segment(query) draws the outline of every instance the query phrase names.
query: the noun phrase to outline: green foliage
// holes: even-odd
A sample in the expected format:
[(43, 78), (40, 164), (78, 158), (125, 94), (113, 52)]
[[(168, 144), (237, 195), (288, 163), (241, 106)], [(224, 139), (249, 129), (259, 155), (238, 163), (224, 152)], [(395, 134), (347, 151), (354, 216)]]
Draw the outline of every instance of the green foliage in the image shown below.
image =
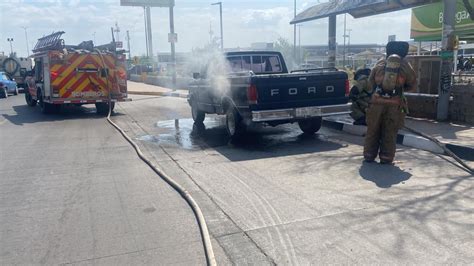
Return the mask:
[(296, 65), (296, 61), (294, 57), (294, 46), (286, 39), (282, 37), (279, 37), (277, 41), (274, 44), (274, 46), (275, 50), (281, 52), (285, 60), (286, 64), (289, 69), (293, 69)]

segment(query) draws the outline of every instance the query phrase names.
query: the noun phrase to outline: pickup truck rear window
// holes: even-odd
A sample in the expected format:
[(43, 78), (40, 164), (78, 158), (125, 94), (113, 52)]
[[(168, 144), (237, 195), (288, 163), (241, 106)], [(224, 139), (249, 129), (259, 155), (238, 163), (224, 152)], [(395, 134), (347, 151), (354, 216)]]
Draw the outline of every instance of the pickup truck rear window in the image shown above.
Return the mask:
[(279, 56), (275, 55), (253, 55), (251, 56), (231, 56), (227, 57), (231, 67), (234, 72), (251, 71), (257, 74), (262, 73), (282, 73), (282, 66), (280, 62)]

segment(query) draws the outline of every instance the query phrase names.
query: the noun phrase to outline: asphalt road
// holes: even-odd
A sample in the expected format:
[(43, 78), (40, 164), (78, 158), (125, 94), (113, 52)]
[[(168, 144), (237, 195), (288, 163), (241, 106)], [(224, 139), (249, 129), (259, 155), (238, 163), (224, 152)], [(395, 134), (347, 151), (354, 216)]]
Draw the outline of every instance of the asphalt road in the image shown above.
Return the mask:
[(205, 260), (198, 228), (192, 212), (185, 201), (138, 159), (131, 147), (115, 129), (102, 117), (95, 114), (95, 108), (69, 108), (56, 115), (42, 115), (38, 107), (27, 107), (22, 94), (0, 100), (0, 265), (21, 264), (61, 264), (65, 263), (110, 265), (125, 264), (133, 265), (140, 264), (201, 264)]
[[(114, 120), (135, 138), (146, 154), (187, 189), (200, 205), (206, 217), (219, 264), (385, 264), (432, 264), (436, 263), (467, 264), (474, 260), (474, 215), (473, 178), (452, 164), (449, 159), (426, 152), (399, 146), (395, 166), (362, 163), (362, 138), (324, 129), (312, 137), (303, 136), (295, 125), (254, 129), (242, 142), (230, 143), (226, 135), (222, 118), (214, 116), (206, 118), (205, 129), (194, 127), (186, 100), (181, 98), (136, 96), (133, 102), (117, 104)], [(79, 262), (103, 264), (205, 264), (198, 230), (192, 212), (183, 200), (139, 161), (130, 146), (103, 119), (93, 113), (94, 108), (70, 108), (58, 115), (44, 117), (37, 108), (27, 108), (20, 96), (0, 100), (0, 134), (1, 144), (0, 181), (1, 245), (0, 264), (19, 263), (58, 263)]]

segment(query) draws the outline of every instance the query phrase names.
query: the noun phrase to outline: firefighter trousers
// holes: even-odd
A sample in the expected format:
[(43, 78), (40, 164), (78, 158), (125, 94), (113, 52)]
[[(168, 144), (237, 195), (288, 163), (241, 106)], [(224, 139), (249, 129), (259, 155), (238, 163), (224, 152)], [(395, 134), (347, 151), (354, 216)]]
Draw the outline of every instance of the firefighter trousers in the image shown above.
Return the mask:
[(394, 159), (396, 148), (397, 133), (404, 117), (400, 110), (400, 107), (396, 105), (386, 104), (371, 104), (367, 111), (366, 117), (367, 129), (364, 146), (364, 159), (368, 161), (373, 161), (379, 154), (380, 161), (384, 163), (391, 163)]

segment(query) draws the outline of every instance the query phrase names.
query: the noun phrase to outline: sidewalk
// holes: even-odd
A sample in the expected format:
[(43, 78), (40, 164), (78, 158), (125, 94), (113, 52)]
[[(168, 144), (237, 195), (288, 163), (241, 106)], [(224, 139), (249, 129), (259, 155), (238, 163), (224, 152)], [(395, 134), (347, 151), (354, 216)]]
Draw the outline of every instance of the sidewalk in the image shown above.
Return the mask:
[(187, 98), (188, 92), (187, 90), (177, 90), (173, 91), (172, 89), (162, 87), (154, 85), (151, 85), (143, 83), (135, 82), (129, 80), (128, 79), (127, 84), (128, 93), (131, 94), (144, 95), (165, 96), (178, 97), (183, 98)]
[[(440, 122), (432, 120), (416, 118), (407, 118), (405, 122), (406, 126), (434, 137), (444, 144), (456, 154), (460, 157), (466, 160), (474, 161), (474, 126), (447, 122)], [(403, 145), (442, 154), (443, 150), (431, 141), (403, 130), (400, 130), (397, 139), (397, 143)], [(348, 115), (343, 116), (337, 116), (324, 118), (323, 124), (334, 129), (344, 131), (348, 133), (360, 136), (364, 136), (366, 131), (366, 126), (358, 126), (352, 125), (353, 119)]]

